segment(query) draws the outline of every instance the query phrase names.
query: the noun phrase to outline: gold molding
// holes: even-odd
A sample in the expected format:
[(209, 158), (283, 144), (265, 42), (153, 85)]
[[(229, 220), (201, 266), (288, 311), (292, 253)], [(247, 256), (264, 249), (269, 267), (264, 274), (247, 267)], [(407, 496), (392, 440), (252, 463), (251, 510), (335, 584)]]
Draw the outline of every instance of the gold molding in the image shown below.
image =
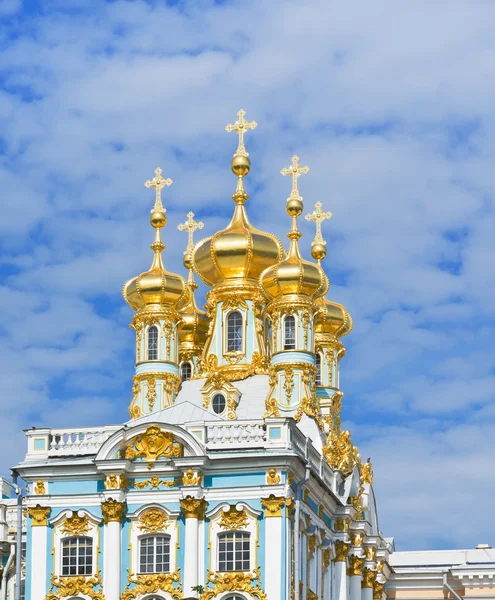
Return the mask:
[[(168, 592), (174, 600), (180, 600), (183, 598), (180, 573), (180, 568), (172, 573), (144, 574), (134, 574), (128, 573), (128, 582), (120, 600), (132, 600), (140, 595), (154, 594), (160, 591)], [(130, 588), (131, 584), (134, 587)]]
[(35, 527), (48, 526), (48, 518), (51, 511), (51, 507), (42, 507), (38, 504), (34, 507), (28, 508), (28, 514), (31, 519), (31, 526)]
[(208, 504), (206, 500), (202, 498), (193, 498), (192, 496), (188, 496), (185, 498), (180, 500), (180, 505), (186, 519), (189, 518), (194, 518), (200, 520), (204, 520), (205, 514), (206, 509)]
[(126, 508), (126, 503), (117, 501), (111, 498), (101, 503), (101, 509), (103, 516), (104, 523), (105, 525), (111, 522), (117, 522), (122, 523), (125, 516)]
[[(56, 577), (53, 573), (51, 577), (51, 587), (44, 600), (55, 600), (59, 598), (74, 597), (81, 595), (87, 596), (93, 600), (106, 600), (102, 588), (101, 572), (97, 570), (95, 575), (87, 577), (83, 576), (78, 576)], [(99, 590), (95, 591), (95, 586), (100, 586)], [(55, 592), (53, 588), (58, 588)]]
[(236, 572), (222, 573), (212, 572), (209, 568), (207, 571), (207, 584), (213, 584), (213, 587), (208, 587), (200, 596), (200, 600), (211, 600), (221, 593), (230, 591), (234, 592), (239, 591), (247, 592), (256, 600), (267, 600), (266, 594), (262, 589), (260, 583), (260, 568), (258, 567), (251, 573)]

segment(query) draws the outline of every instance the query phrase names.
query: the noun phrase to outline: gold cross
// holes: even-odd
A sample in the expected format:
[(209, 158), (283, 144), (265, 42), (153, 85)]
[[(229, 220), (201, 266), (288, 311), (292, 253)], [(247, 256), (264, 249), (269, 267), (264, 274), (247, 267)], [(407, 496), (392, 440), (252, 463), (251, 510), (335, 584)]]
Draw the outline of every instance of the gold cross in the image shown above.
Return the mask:
[(249, 122), (244, 119), (246, 112), (242, 109), (237, 112), (239, 119), (233, 124), (228, 124), (225, 128), (227, 132), (235, 131), (239, 137), (239, 141), (237, 150), (234, 156), (239, 155), (243, 156), (248, 157), (249, 155), (246, 150), (244, 144), (244, 135), (249, 129), (253, 130), (257, 127), (257, 123), (254, 121)]
[(203, 229), (204, 223), (200, 221), (198, 222), (194, 221), (194, 216), (195, 216), (193, 212), (189, 212), (187, 215), (187, 221), (178, 225), (178, 231), (187, 231), (188, 235), (188, 250), (194, 246), (193, 237), (194, 232), (199, 229)]
[(166, 186), (172, 185), (173, 181), (169, 178), (166, 179), (162, 177), (162, 169), (158, 167), (155, 171), (155, 176), (152, 180), (148, 180), (143, 184), (148, 188), (153, 187), (156, 192), (156, 196), (154, 208), (151, 212), (157, 211), (165, 211), (161, 199), (161, 190)]
[(290, 196), (290, 199), (302, 199), (299, 193), (297, 180), (300, 175), (309, 173), (309, 168), (306, 166), (302, 167), (298, 164), (299, 158), (296, 154), (292, 158), (292, 164), (289, 168), (285, 168), (281, 170), (281, 175), (290, 175), (292, 179), (292, 188)]
[(307, 221), (313, 221), (316, 225), (316, 229), (315, 242), (321, 243), (325, 243), (322, 236), (321, 229), (321, 225), (323, 221), (332, 217), (332, 213), (329, 211), (325, 211), (327, 212), (321, 210), (322, 206), (322, 202), (317, 202), (315, 205), (315, 210), (311, 213), (307, 214), (305, 217)]

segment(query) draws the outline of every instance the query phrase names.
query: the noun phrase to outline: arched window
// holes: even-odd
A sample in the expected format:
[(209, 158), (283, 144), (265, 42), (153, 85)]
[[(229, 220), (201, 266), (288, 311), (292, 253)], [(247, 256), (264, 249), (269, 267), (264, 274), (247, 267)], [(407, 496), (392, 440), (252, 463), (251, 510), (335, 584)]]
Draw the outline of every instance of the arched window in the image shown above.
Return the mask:
[(284, 324), (284, 350), (290, 350), (295, 349), (296, 345), (296, 325), (294, 316), (289, 315), (285, 317)]
[(70, 537), (62, 540), (62, 576), (81, 576), (92, 575), (93, 571), (93, 542), (92, 538), (86, 537)]
[(140, 539), (139, 546), (139, 573), (153, 573), (170, 572), (170, 536), (158, 535), (156, 536), (148, 536)]
[(182, 381), (184, 381), (190, 379), (192, 375), (192, 367), (190, 362), (184, 362), (181, 366), (181, 377)]
[(317, 351), (315, 359), (316, 363), (316, 385), (321, 385), (321, 354)]
[(158, 326), (152, 326), (148, 328), (147, 349), (147, 360), (158, 360)]
[(272, 349), (272, 328), (270, 319), (265, 319), (264, 327), (265, 339), (265, 348), (267, 356), (271, 357)]
[(221, 414), (225, 411), (226, 405), (226, 400), (224, 395), (222, 394), (215, 394), (215, 395), (212, 400), (212, 410), (217, 414)]
[(243, 326), (243, 319), (241, 313), (237, 311), (229, 313), (227, 320), (227, 352), (242, 352), (243, 342), (243, 334), (242, 330)]
[(235, 531), (220, 534), (218, 537), (218, 571), (223, 572), (237, 572), (248, 571), (251, 569), (250, 560), (250, 533)]

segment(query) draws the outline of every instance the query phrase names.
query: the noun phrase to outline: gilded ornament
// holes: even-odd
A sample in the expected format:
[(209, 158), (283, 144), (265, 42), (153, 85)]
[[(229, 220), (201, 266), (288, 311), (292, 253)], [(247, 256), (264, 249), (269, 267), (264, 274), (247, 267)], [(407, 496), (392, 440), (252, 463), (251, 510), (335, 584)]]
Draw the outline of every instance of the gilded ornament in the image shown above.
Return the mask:
[(277, 405), (277, 401), (275, 397), (266, 400), (265, 405), (266, 410), (263, 416), (264, 419), (271, 418), (280, 418), (280, 413)]
[(288, 474), (288, 478), (287, 478), (289, 486), (290, 485), (292, 485), (294, 478), (294, 474), (293, 472), (289, 472)]
[(373, 570), (366, 567), (363, 569), (362, 576), (362, 580), (361, 587), (364, 588), (373, 588), (376, 579), (377, 573)]
[(282, 515), (281, 510), (285, 505), (286, 498), (282, 497), (277, 497), (272, 494), (267, 498), (262, 498), (261, 503), (265, 511), (265, 518), (279, 517), (283, 516)]
[(227, 511), (222, 513), (219, 522), (219, 526), (224, 529), (231, 530), (237, 530), (246, 528), (249, 522), (245, 509), (237, 510), (236, 505), (231, 505)]
[(348, 576), (361, 576), (362, 571), (364, 567), (364, 558), (356, 556), (354, 554), (349, 557), (349, 561)]
[(149, 463), (149, 469), (155, 461), (162, 457), (178, 457), (183, 456), (184, 449), (182, 444), (176, 441), (172, 433), (166, 431), (162, 431), (158, 426), (152, 425), (147, 428), (144, 434), (137, 435), (128, 446), (120, 453), (130, 460), (134, 460), (137, 458), (145, 458)]
[(316, 397), (312, 392), (311, 396), (303, 397), (300, 404), (298, 410), (294, 416), (294, 420), (298, 423), (304, 414), (314, 419), (320, 429), (323, 430), (324, 426), (323, 421), (321, 417), (319, 405)]
[(244, 136), (249, 130), (253, 130), (257, 127), (257, 123), (254, 121), (249, 122), (244, 119), (246, 112), (242, 109), (237, 112), (238, 120), (232, 124), (228, 124), (225, 128), (227, 132), (233, 131), (237, 133), (239, 138), (238, 143), (238, 147), (236, 152), (233, 157), (238, 156), (248, 157), (249, 155), (245, 149), (244, 140)]
[(296, 154), (292, 158), (292, 164), (290, 167), (282, 169), (281, 172), (282, 175), (289, 175), (292, 180), (292, 189), (288, 200), (300, 200), (302, 199), (299, 193), (298, 186), (298, 179), (301, 175), (309, 173), (309, 169), (307, 166), (301, 167), (298, 162), (299, 158)]
[(364, 534), (360, 532), (354, 532), (350, 535), (352, 546), (357, 547), (361, 546), (362, 543), (364, 539)]
[(225, 296), (224, 296), (222, 304), (222, 310), (224, 311), (241, 308), (247, 310), (248, 306), (245, 300), (238, 293), (232, 292)]
[(348, 504), (352, 505), (356, 511), (353, 517), (353, 521), (363, 520), (364, 516), (363, 511), (362, 501), (362, 497), (364, 489), (363, 486), (360, 486), (357, 496), (349, 496), (348, 500)]
[(111, 498), (101, 503), (101, 509), (103, 516), (104, 524), (108, 524), (110, 522), (117, 522), (121, 523), (125, 517), (126, 507), (126, 503), (117, 501)]
[(331, 553), (329, 548), (327, 548), (323, 550), (322, 555), (322, 564), (324, 569), (326, 569), (330, 566), (331, 562)]
[(185, 486), (196, 486), (201, 485), (202, 475), (200, 472), (195, 473), (191, 468), (182, 476), (182, 484)]
[(181, 484), (182, 480), (179, 476), (171, 480), (161, 480), (158, 476), (154, 475), (148, 480), (137, 482), (135, 481), (132, 486), (139, 489), (146, 489), (149, 485), (151, 490), (160, 488), (160, 486), (164, 486), (170, 488), (178, 486)]
[(34, 493), (37, 495), (44, 495), (46, 494), (46, 490), (44, 482), (41, 480), (40, 480), (36, 482), (34, 489)]
[(106, 478), (104, 484), (105, 489), (118, 489), (120, 488), (119, 479), (118, 475), (116, 474), (109, 474)]
[(80, 536), (86, 534), (90, 530), (90, 526), (88, 518), (85, 514), (83, 517), (79, 516), (77, 511), (72, 511), (72, 515), (70, 517), (66, 517), (62, 524), (61, 533), (66, 534), (73, 536)]
[(347, 558), (350, 549), (350, 545), (341, 540), (337, 540), (335, 543), (335, 555), (334, 562), (345, 562)]
[(366, 559), (369, 560), (375, 560), (376, 556), (376, 547), (372, 546), (367, 546), (365, 549)]
[(373, 600), (381, 600), (383, 596), (385, 587), (385, 583), (383, 582), (379, 582), (375, 580), (373, 584)]
[(361, 482), (364, 484), (372, 484), (373, 482), (373, 472), (372, 465), (369, 457), (367, 461), (367, 462), (362, 465), (361, 470)]
[(161, 198), (161, 190), (165, 187), (171, 186), (173, 182), (170, 178), (165, 179), (162, 175), (162, 169), (158, 167), (155, 171), (155, 177), (151, 180), (147, 180), (144, 184), (146, 188), (154, 187), (156, 195), (154, 208), (151, 213), (160, 211), (164, 213), (164, 209)]
[(38, 504), (34, 507), (28, 508), (27, 512), (32, 521), (32, 527), (44, 526), (48, 526), (48, 518), (51, 511), (51, 507), (42, 507)]
[(131, 419), (136, 419), (140, 417), (141, 415), (141, 410), (139, 406), (138, 405), (134, 405), (134, 406), (129, 407), (129, 414)]
[(278, 475), (277, 470), (273, 468), (269, 470), (267, 476), (267, 484), (272, 485), (276, 485), (280, 483), (281, 479), (280, 475)]
[[(98, 569), (95, 575), (90, 577), (84, 576), (79, 576), (57, 577), (52, 574), (51, 581), (51, 588), (44, 600), (56, 600), (60, 598), (86, 596), (93, 600), (105, 600), (102, 588), (101, 574)], [(94, 589), (99, 586), (99, 591)]]
[(255, 600), (267, 600), (266, 593), (261, 589), (260, 580), (260, 570), (258, 566), (252, 573), (235, 572), (221, 573), (213, 572), (208, 569), (207, 574), (207, 589), (200, 595), (200, 600), (211, 600), (224, 592), (237, 591), (246, 592)]
[(329, 433), (325, 446), (323, 448), (323, 453), (328, 465), (334, 470), (339, 470), (346, 476), (350, 474), (359, 459), (359, 455), (351, 440), (350, 434), (349, 430), (339, 431), (334, 430)]
[(340, 517), (336, 519), (334, 527), (335, 531), (348, 531), (349, 529), (349, 520)]
[(315, 533), (308, 538), (308, 549), (311, 554), (314, 554), (316, 550), (317, 540)]
[(128, 582), (120, 600), (132, 600), (139, 596), (145, 596), (151, 594), (155, 594), (158, 592), (165, 592), (171, 595), (173, 600), (181, 600), (183, 596), (182, 592), (180, 572), (178, 568), (175, 572), (171, 573), (143, 574), (132, 574), (128, 572)]
[(148, 406), (150, 414), (153, 410), (153, 409), (156, 398), (156, 380), (152, 377), (148, 377), (147, 382), (147, 392), (146, 397), (148, 401)]
[(208, 504), (206, 500), (202, 498), (195, 498), (188, 496), (185, 498), (180, 500), (180, 505), (186, 519), (189, 518), (194, 518), (200, 520), (204, 520), (205, 512)]
[(323, 516), (324, 512), (324, 508), (323, 504), (320, 504), (318, 508), (318, 515), (321, 519)]
[(321, 209), (323, 205), (320, 201), (315, 204), (315, 209), (313, 212), (306, 215), (305, 218), (308, 221), (313, 221), (316, 226), (316, 234), (313, 243), (325, 244), (321, 231), (321, 225), (323, 221), (332, 217), (332, 213), (329, 211), (322, 211)]
[(303, 345), (306, 350), (308, 343), (308, 338), (309, 318), (310, 314), (308, 310), (303, 310), (302, 312), (302, 316), (303, 338)]
[(155, 533), (163, 531), (168, 528), (169, 525), (167, 516), (165, 512), (156, 508), (150, 508), (143, 513), (140, 517), (138, 527), (142, 532), (151, 533)]
[(293, 391), (294, 387), (293, 368), (286, 366), (284, 372), (284, 382), (283, 387), (285, 392), (286, 398), (286, 404), (290, 404)]
[(319, 600), (319, 596), (308, 587), (306, 589), (306, 599), (309, 600)]

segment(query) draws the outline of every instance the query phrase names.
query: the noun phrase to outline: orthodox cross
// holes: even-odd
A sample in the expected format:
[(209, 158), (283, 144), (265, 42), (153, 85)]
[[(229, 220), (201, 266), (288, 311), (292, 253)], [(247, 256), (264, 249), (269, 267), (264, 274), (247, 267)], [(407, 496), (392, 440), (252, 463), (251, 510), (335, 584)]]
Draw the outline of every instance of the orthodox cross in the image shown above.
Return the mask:
[(152, 187), (155, 189), (156, 193), (155, 205), (152, 211), (164, 211), (164, 209), (161, 198), (161, 190), (166, 186), (172, 185), (173, 181), (169, 178), (166, 179), (162, 177), (162, 169), (158, 167), (155, 171), (155, 176), (152, 180), (148, 180), (143, 184), (148, 188)]
[(253, 130), (257, 127), (257, 123), (254, 121), (249, 122), (244, 119), (246, 113), (242, 108), (237, 114), (239, 118), (234, 124), (228, 124), (225, 128), (227, 132), (235, 131), (239, 137), (238, 147), (236, 152), (233, 156), (239, 155), (243, 156), (248, 157), (249, 155), (246, 150), (244, 144), (244, 134), (249, 130)]
[(178, 231), (187, 231), (188, 235), (188, 244), (187, 248), (189, 249), (194, 246), (193, 237), (194, 232), (199, 229), (203, 229), (204, 223), (200, 221), (198, 222), (194, 221), (194, 216), (195, 216), (193, 212), (189, 212), (187, 215), (187, 221), (178, 225)]
[(315, 241), (319, 243), (324, 243), (321, 231), (321, 225), (323, 221), (332, 217), (332, 213), (329, 211), (325, 211), (327, 212), (321, 210), (322, 206), (322, 202), (317, 202), (315, 205), (315, 210), (311, 213), (307, 214), (305, 217), (307, 221), (313, 221), (316, 225), (316, 230)]
[(309, 173), (309, 168), (306, 166), (302, 167), (298, 164), (299, 158), (296, 154), (292, 158), (292, 164), (289, 168), (285, 168), (281, 170), (281, 175), (289, 175), (292, 179), (292, 188), (291, 193), (289, 199), (301, 199), (298, 188), (298, 184), (297, 181), (300, 175)]

